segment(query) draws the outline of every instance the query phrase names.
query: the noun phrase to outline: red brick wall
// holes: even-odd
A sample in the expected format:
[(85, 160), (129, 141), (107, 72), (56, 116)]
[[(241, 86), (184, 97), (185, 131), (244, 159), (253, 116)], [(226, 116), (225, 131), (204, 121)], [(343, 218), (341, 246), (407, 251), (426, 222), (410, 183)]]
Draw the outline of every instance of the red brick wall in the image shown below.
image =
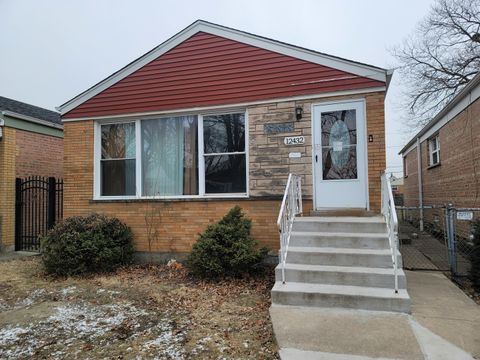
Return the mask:
[[(423, 191), (425, 205), (441, 205), (449, 203), (463, 207), (480, 207), (480, 98), (439, 130), (440, 154), (440, 165), (433, 167), (429, 167), (427, 141), (422, 142), (421, 146), (422, 162)], [(408, 175), (405, 180), (405, 197), (407, 205), (418, 205), (418, 197), (417, 160), (416, 149), (406, 155), (408, 170)]]
[(418, 181), (417, 158), (417, 152), (415, 148), (404, 157), (404, 172), (405, 176), (404, 185), (404, 202), (405, 206), (419, 206), (418, 193)]
[(16, 177), (24, 177), (33, 175), (44, 176), (63, 177), (63, 140), (62, 138), (19, 130), (15, 130), (16, 144), (16, 158), (15, 162), (16, 166)]

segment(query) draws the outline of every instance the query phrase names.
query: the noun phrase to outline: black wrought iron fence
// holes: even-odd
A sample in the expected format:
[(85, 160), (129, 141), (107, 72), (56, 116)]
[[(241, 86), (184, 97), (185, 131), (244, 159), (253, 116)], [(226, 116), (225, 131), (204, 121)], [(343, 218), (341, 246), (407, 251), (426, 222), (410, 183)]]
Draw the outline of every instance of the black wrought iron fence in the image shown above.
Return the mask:
[(39, 237), (46, 234), (49, 229), (54, 226), (57, 221), (63, 217), (63, 180), (50, 177), (31, 176), (23, 179), (17, 178), (16, 183), (15, 238), (15, 250), (39, 251)]

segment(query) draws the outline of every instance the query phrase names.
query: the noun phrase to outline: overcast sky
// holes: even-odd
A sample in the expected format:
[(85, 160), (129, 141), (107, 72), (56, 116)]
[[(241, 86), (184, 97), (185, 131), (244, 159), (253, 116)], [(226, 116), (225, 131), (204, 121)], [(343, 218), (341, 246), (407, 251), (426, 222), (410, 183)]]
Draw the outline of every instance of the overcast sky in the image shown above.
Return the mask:
[[(47, 108), (53, 109), (104, 78), (170, 37), (198, 19), (202, 19), (315, 50), (387, 68), (395, 67), (395, 62), (387, 51), (410, 34), (419, 20), (427, 14), (433, 0), (310, 0), (274, 0), (270, 1), (256, 0), (219, 1), (195, 0), (190, 1), (102, 0), (0, 0), (0, 95)], [(390, 171), (401, 171), (401, 159), (396, 154), (413, 133), (402, 124), (402, 109), (399, 105), (401, 79), (396, 74), (390, 87), (386, 103), (387, 139), (387, 166)]]

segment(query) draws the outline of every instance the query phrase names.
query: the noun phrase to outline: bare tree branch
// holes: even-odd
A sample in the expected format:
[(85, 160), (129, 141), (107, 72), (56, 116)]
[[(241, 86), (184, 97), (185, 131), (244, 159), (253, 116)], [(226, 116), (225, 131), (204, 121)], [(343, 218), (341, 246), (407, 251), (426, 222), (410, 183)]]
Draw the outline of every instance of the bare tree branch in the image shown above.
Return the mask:
[(406, 105), (410, 111), (410, 118), (409, 125), (416, 127), (422, 126), (427, 122), (472, 79), (480, 69), (480, 0), (437, 0), (426, 17), (418, 26), (415, 32), (400, 45), (395, 48), (392, 52), (400, 63), (399, 72), (402, 80), (407, 90), (406, 97), (407, 101)]

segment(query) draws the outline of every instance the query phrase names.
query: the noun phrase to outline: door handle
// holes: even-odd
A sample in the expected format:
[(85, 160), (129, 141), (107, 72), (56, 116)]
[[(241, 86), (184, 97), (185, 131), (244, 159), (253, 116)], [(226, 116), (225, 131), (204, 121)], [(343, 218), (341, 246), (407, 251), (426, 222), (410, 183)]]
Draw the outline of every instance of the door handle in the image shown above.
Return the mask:
[(318, 162), (318, 155), (315, 155), (315, 162)]

